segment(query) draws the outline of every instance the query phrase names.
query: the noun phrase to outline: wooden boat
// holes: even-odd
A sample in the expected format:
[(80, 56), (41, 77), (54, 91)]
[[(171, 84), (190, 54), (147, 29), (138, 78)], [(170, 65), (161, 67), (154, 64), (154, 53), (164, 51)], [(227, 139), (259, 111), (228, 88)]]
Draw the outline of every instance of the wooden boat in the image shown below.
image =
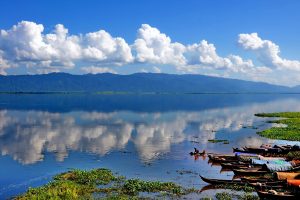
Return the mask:
[(248, 164), (244, 163), (246, 164), (239, 164), (225, 163), (221, 163), (222, 169), (232, 170), (231, 171), (234, 169), (262, 169), (262, 166), (260, 165), (249, 165), (249, 162)]
[(300, 179), (300, 173), (292, 172), (276, 172), (276, 176), (277, 180), (281, 180), (292, 179)]
[(266, 170), (259, 168), (261, 169), (253, 169), (249, 168), (247, 169), (233, 169), (234, 174), (237, 175), (251, 176), (255, 176), (262, 175), (270, 173), (270, 171)]
[(265, 199), (280, 200), (294, 200), (299, 199), (299, 196), (296, 195), (290, 192), (280, 192), (273, 190), (258, 190), (256, 191), (258, 195), (261, 199)]
[[(242, 180), (232, 180), (216, 179), (212, 179), (206, 178), (200, 175), (201, 179), (205, 182), (210, 184), (208, 188), (211, 189), (213, 189), (214, 188), (210, 185), (223, 185), (226, 189), (226, 185), (230, 184), (239, 185), (249, 185), (258, 189), (264, 189), (262, 188), (269, 189), (282, 189), (286, 187), (286, 182), (281, 181), (277, 181), (265, 182), (266, 181), (261, 182), (249, 183), (248, 181)], [(206, 187), (205, 189), (207, 189)]]
[(206, 178), (200, 175), (200, 177), (203, 181), (208, 183), (211, 184), (235, 184), (240, 185), (244, 185), (248, 182), (246, 182), (239, 180), (230, 180), (216, 179), (212, 179)]
[(275, 180), (272, 178), (256, 177), (258, 178), (254, 177), (256, 178), (252, 177), (240, 177), (241, 180), (249, 183), (264, 182), (275, 182), (279, 183), (282, 182), (280, 183), (284, 183), (287, 181), (279, 180)]
[(288, 179), (287, 182), (288, 185), (291, 186), (298, 188), (299, 188), (300, 184), (300, 180), (298, 179)]
[(195, 149), (194, 152), (192, 152), (188, 153), (192, 156), (203, 156), (207, 153), (206, 152), (204, 149), (202, 152), (198, 152), (200, 151), (196, 148), (193, 149)]
[(221, 163), (219, 164), (223, 167), (221, 168), (232, 169), (238, 169), (244, 167), (249, 167), (249, 163), (242, 163), (236, 162), (234, 163)]
[(254, 153), (262, 155), (268, 154), (272, 154), (276, 155), (281, 154), (286, 154), (290, 152), (291, 151), (293, 151), (292, 148), (290, 148), (282, 146), (275, 145), (274, 147), (268, 147), (270, 148), (264, 147), (243, 147), (242, 149), (238, 148), (233, 148), (233, 152), (250, 153)]
[(271, 189), (281, 189), (286, 188), (287, 184), (286, 186), (286, 182), (278, 182), (274, 181), (276, 182), (262, 182), (248, 183), (249, 185), (258, 189), (266, 188)]
[(211, 162), (218, 163), (226, 163), (237, 162), (238, 160), (239, 159), (235, 156), (229, 155), (208, 155), (209, 158)]

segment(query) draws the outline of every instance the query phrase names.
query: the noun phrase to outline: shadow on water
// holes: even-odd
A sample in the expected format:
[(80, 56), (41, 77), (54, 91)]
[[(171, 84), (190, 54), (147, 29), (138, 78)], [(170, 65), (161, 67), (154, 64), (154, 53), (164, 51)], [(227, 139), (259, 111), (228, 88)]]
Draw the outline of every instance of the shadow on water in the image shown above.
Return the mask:
[(296, 98), (300, 97), (299, 94), (217, 94), (178, 94), (146, 95), (99, 95), (69, 94), (54, 94), (50, 95), (46, 94), (0, 94), (0, 109), (37, 110), (41, 110), (53, 112), (68, 112), (77, 110), (90, 111), (100, 111), (105, 112), (120, 111), (124, 110), (138, 112), (157, 112), (180, 111), (199, 111), (207, 109), (220, 108), (226, 107), (239, 106), (251, 103), (257, 103), (268, 102), (281, 99), (292, 98)]

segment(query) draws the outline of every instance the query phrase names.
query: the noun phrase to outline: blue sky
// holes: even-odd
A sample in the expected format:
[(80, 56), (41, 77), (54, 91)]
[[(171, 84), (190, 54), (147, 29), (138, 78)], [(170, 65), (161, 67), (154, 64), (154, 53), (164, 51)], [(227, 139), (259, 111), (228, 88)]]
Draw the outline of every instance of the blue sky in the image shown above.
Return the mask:
[[(192, 1), (172, 0), (135, 0), (103, 0), (73, 1), (45, 0), (41, 1), (33, 0), (2, 0), (0, 4), (0, 27), (2, 31), (0, 35), (0, 73), (6, 74), (45, 73), (56, 71), (63, 71), (76, 74), (85, 73), (113, 72), (125, 74), (138, 72), (195, 73), (260, 81), (265, 81), (278, 84), (297, 85), (300, 80), (298, 76), (300, 69), (300, 12), (300, 2), (296, 0), (226, 0), (196, 0)], [(64, 33), (64, 41), (58, 42), (58, 32)], [(35, 34), (29, 34), (30, 30), (36, 30)], [(63, 30), (69, 29), (67, 33)]]

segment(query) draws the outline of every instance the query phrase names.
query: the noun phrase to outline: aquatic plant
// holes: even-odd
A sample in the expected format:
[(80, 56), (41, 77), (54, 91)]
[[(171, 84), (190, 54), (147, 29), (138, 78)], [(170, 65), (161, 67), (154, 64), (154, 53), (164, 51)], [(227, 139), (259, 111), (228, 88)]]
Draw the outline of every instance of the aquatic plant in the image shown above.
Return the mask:
[(59, 199), (63, 199), (67, 200), (78, 199), (92, 199), (92, 192), (93, 194), (95, 188), (88, 185), (84, 185), (78, 184), (72, 181), (54, 181), (49, 183), (44, 186), (35, 188), (31, 188), (24, 194), (15, 198), (18, 200), (38, 200)]
[(76, 169), (56, 175), (51, 182), (43, 186), (35, 188), (31, 188), (25, 193), (15, 198), (18, 200), (35, 200), (62, 199), (66, 200), (81, 199), (97, 199), (97, 194), (101, 196), (102, 199), (107, 199), (111, 200), (116, 199), (140, 199), (139, 193), (144, 192), (153, 193), (154, 197), (157, 193), (167, 195), (182, 195), (196, 191), (193, 189), (185, 189), (175, 183), (169, 182), (149, 181), (145, 181), (138, 179), (131, 179), (127, 180), (123, 177), (114, 175), (111, 170), (102, 168), (100, 169), (94, 169), (89, 171)]
[(237, 197), (239, 198), (237, 199), (242, 200), (259, 200), (260, 198), (256, 195), (251, 194), (253, 193), (246, 193)]
[(262, 117), (279, 117), (284, 119), (269, 120), (268, 123), (284, 124), (288, 126), (285, 127), (273, 127), (256, 133), (264, 137), (266, 137), (272, 139), (290, 140), (293, 141), (300, 141), (300, 112), (283, 112), (281, 113), (259, 113), (255, 114), (255, 116)]
[(126, 194), (135, 195), (139, 193), (140, 192), (160, 192), (162, 191), (178, 195), (183, 194), (183, 192), (182, 188), (174, 183), (170, 182), (163, 182), (153, 181), (155, 182), (149, 181), (144, 181), (137, 179), (129, 179), (131, 180), (126, 180), (124, 186), (123, 185), (123, 190)]
[(208, 139), (208, 142), (213, 143), (221, 143), (222, 142), (224, 144), (229, 144), (229, 141), (227, 140), (214, 139), (210, 139), (209, 141)]
[(76, 169), (58, 175), (54, 177), (54, 180), (69, 180), (76, 183), (80, 184), (89, 185), (105, 185), (113, 181), (115, 181), (119, 179), (119, 177), (114, 176), (112, 172), (108, 169), (101, 168), (99, 169), (94, 169), (89, 171)]
[(226, 192), (220, 192), (222, 193), (217, 193), (215, 196), (217, 200), (231, 200), (232, 198), (230, 194)]
[(255, 191), (255, 188), (251, 186), (246, 184), (246, 185), (229, 184), (228, 184), (222, 184), (218, 185), (215, 185), (216, 188), (225, 189), (229, 189), (237, 191), (240, 191), (251, 192)]

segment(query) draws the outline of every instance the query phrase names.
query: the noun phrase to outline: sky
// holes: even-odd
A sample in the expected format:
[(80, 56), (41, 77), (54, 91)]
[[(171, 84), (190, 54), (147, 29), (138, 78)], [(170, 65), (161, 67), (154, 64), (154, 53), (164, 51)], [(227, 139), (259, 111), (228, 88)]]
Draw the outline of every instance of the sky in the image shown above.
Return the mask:
[(0, 0), (0, 74), (4, 75), (25, 74), (37, 74), (55, 72), (65, 72), (74, 74), (101, 73), (108, 72), (122, 74), (128, 74), (140, 72), (183, 74), (199, 74), (255, 81), (260, 81), (289, 86), (300, 85), (300, 1), (294, 0), (178, 0), (79, 0), (75, 1), (67, 0)]

